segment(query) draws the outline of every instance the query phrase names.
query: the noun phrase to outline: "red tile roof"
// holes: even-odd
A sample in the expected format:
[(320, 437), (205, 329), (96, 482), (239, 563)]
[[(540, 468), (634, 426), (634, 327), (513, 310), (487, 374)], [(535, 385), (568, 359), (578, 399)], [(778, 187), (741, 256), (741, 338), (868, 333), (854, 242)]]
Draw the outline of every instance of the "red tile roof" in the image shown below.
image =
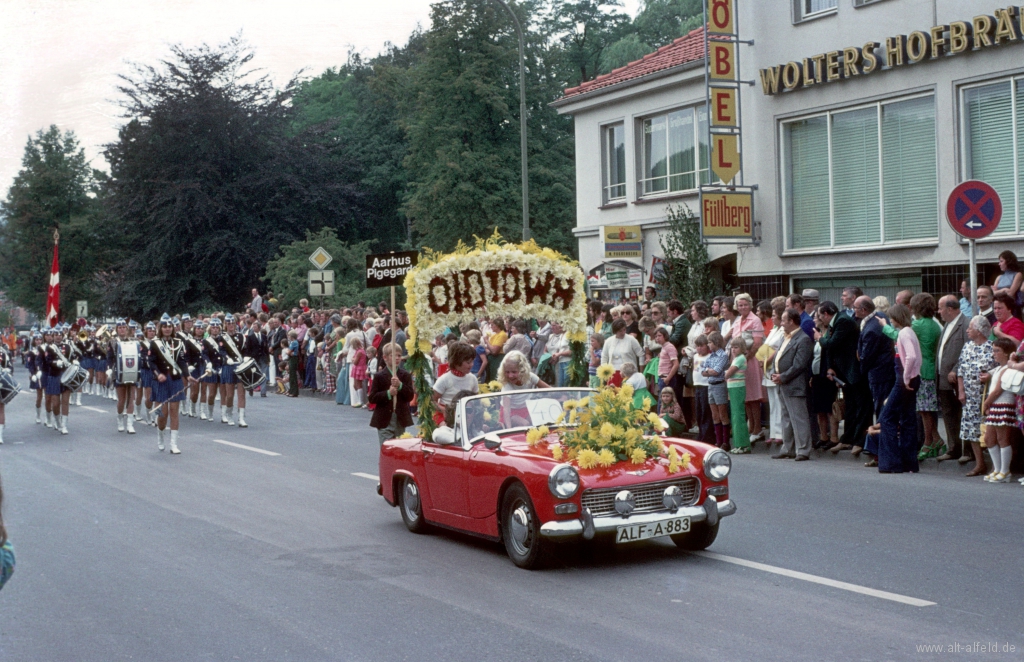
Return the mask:
[(704, 42), (703, 27), (694, 30), (638, 60), (634, 61), (607, 74), (601, 75), (576, 87), (564, 89), (563, 99), (575, 96), (675, 67), (698, 60), (702, 60), (704, 56)]

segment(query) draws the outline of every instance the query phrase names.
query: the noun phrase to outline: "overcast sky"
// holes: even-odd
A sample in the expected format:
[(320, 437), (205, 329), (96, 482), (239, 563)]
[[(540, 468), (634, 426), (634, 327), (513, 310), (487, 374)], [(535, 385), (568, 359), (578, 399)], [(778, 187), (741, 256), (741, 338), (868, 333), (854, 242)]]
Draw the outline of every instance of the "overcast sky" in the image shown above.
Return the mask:
[[(402, 45), (418, 23), (428, 28), (430, 0), (0, 0), (0, 196), (4, 196), (20, 166), (27, 136), (52, 124), (75, 131), (95, 168), (108, 169), (99, 154), (102, 145), (117, 138), (118, 108), (111, 102), (116, 96), (117, 75), (129, 72), (128, 62), (155, 63), (167, 54), (168, 44), (221, 43), (240, 31), (257, 53), (254, 65), (265, 69), (279, 86), (300, 69), (313, 76), (330, 66), (343, 64), (351, 47), (368, 57), (379, 53), (386, 41)], [(626, 0), (625, 9), (633, 14), (640, 0)]]

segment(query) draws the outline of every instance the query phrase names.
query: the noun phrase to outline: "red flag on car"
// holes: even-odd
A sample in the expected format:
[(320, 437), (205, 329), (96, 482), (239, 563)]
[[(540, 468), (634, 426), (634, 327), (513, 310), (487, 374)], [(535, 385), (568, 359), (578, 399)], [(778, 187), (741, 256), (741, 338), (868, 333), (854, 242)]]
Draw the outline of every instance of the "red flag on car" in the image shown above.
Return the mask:
[(48, 290), (46, 309), (46, 315), (47, 325), (53, 327), (58, 321), (59, 316), (60, 296), (59, 263), (58, 258), (58, 246), (59, 234), (55, 229), (54, 236), (54, 251)]

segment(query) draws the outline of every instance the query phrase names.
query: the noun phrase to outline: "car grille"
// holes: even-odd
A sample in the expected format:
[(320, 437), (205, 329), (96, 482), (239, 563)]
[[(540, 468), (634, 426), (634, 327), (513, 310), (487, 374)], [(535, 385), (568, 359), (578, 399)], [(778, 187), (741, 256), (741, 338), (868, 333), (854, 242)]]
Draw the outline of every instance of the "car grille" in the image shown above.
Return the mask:
[(615, 494), (624, 489), (629, 489), (634, 495), (636, 506), (634, 513), (654, 512), (664, 509), (663, 500), (664, 490), (671, 485), (676, 485), (680, 487), (683, 493), (682, 505), (691, 505), (696, 499), (699, 487), (699, 482), (694, 476), (681, 479), (671, 480), (625, 487), (601, 489), (589, 489), (584, 491), (581, 498), (582, 508), (589, 508), (594, 517), (617, 515), (614, 506)]

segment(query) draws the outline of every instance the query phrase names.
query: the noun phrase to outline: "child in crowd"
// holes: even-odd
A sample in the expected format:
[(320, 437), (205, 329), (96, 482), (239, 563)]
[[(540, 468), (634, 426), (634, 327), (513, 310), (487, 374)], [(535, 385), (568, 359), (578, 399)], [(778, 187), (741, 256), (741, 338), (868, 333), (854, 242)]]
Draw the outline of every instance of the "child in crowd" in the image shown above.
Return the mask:
[(660, 354), (662, 350), (662, 346), (657, 343), (652, 343), (645, 348), (645, 358), (646, 362), (642, 373), (644, 376), (647, 390), (656, 396), (661, 391), (658, 387), (658, 373), (660, 362)]
[(702, 375), (708, 380), (708, 396), (715, 434), (716, 446), (727, 450), (731, 447), (729, 441), (730, 434), (729, 401), (728, 393), (725, 381), (725, 373), (729, 364), (729, 358), (724, 349), (724, 340), (719, 332), (714, 331), (707, 335), (709, 354), (703, 363)]
[(679, 356), (678, 351), (674, 345), (669, 341), (670, 331), (660, 326), (655, 332), (655, 341), (661, 347), (659, 356), (659, 360), (657, 370), (657, 388), (661, 389), (667, 386), (678, 371), (679, 365)]
[(595, 333), (591, 335), (590, 344), (590, 361), (588, 366), (589, 384), (590, 388), (596, 388), (600, 386), (600, 381), (597, 375), (597, 369), (601, 364), (602, 351), (605, 340), (604, 334), (599, 333)]
[(476, 376), (472, 370), (477, 353), (474, 347), (462, 342), (453, 344), (449, 351), (449, 364), (450, 370), (436, 380), (432, 388), (432, 399), (437, 409), (434, 416), (435, 423), (440, 424), (444, 419), (447, 411), (454, 398), (460, 391), (479, 392), (479, 384)]
[(989, 451), (993, 464), (993, 471), (984, 478), (985, 481), (995, 483), (1011, 483), (1010, 463), (1012, 459), (1011, 430), (1017, 425), (1016, 406), (1016, 395), (1009, 391), (1004, 391), (1001, 385), (1001, 377), (1011, 356), (1016, 350), (1016, 343), (1011, 338), (999, 337), (993, 343), (992, 358), (999, 365), (992, 371), (989, 381), (989, 392), (983, 403), (983, 412), (986, 416), (985, 444)]
[[(475, 375), (479, 381), (484, 381), (486, 374), (486, 365), (487, 361), (486, 352), (486, 348), (482, 343), (482, 332), (478, 329), (470, 329), (466, 333), (467, 344), (471, 346), (474, 351), (474, 358), (471, 367), (471, 373)], [(449, 347), (449, 358), (451, 349)]]
[(367, 354), (363, 346), (361, 339), (353, 337), (350, 341), (350, 349), (349, 360), (351, 364), (350, 379), (352, 380), (354, 389), (351, 395), (351, 406), (355, 408), (360, 408), (365, 407), (366, 395), (367, 365)]
[(732, 338), (729, 344), (731, 361), (730, 366), (725, 374), (727, 384), (728, 398), (730, 405), (730, 418), (732, 425), (732, 447), (731, 452), (735, 454), (745, 454), (750, 452), (750, 444), (747, 428), (745, 409), (745, 399), (746, 395), (745, 378), (747, 364), (746, 357), (746, 342), (742, 337)]
[(673, 388), (665, 385), (660, 391), (658, 412), (659, 416), (667, 422), (669, 427), (670, 436), (676, 437), (680, 437), (687, 432), (682, 409), (678, 401)]
[[(377, 348), (371, 345), (366, 348), (367, 364), (367, 391), (369, 390), (369, 386), (372, 382), (373, 376), (383, 367), (377, 357)], [(371, 410), (375, 409), (375, 404), (369, 403), (365, 407)]]
[(699, 429), (698, 439), (705, 443), (714, 444), (714, 429), (708, 397), (708, 379), (702, 374), (703, 366), (710, 353), (707, 336), (701, 334), (694, 339), (694, 351), (692, 357), (692, 379), (694, 395), (694, 404), (697, 424)]

